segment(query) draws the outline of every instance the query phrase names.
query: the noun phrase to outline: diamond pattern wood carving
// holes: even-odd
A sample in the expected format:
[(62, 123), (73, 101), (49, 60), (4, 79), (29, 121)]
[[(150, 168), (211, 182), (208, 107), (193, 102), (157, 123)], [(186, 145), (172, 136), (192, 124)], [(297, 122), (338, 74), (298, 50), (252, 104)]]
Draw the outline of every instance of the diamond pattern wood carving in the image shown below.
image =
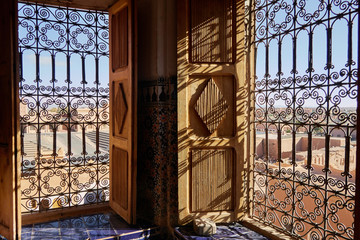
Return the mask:
[(197, 113), (204, 123), (211, 134), (214, 133), (223, 119), (229, 107), (223, 95), (217, 86), (213, 78), (209, 78), (206, 85), (196, 102), (194, 106)]
[(116, 124), (120, 127), (118, 128), (119, 132), (117, 133), (121, 134), (123, 130), (124, 125), (126, 116), (127, 115), (128, 107), (126, 99), (126, 96), (123, 88), (123, 84), (121, 82), (119, 85), (119, 88), (116, 94), (115, 103), (117, 105), (117, 109), (119, 109), (116, 114), (115, 116)]

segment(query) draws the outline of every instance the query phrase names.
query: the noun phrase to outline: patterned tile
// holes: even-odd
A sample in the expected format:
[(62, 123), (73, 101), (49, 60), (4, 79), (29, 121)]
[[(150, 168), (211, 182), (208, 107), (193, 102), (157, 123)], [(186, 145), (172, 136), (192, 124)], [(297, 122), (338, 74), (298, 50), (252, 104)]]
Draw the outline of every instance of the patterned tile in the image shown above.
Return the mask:
[(59, 228), (59, 221), (51, 221), (53, 222), (49, 222), (36, 224), (33, 225), (34, 228)]
[(96, 215), (83, 216), (85, 223), (87, 229), (112, 229), (111, 225), (109, 221), (109, 215), (107, 214), (94, 214)]
[(88, 232), (91, 240), (96, 239), (100, 239), (110, 237), (116, 236), (118, 234), (112, 229), (99, 229), (95, 230), (89, 230)]
[(60, 236), (60, 228), (36, 228), (34, 227), (32, 234), (32, 236), (40, 237), (47, 236)]
[(63, 237), (75, 237), (80, 239), (87, 238), (89, 237), (88, 232), (86, 230), (77, 228), (61, 228), (60, 230), (62, 238)]
[(73, 218), (61, 219), (57, 221), (28, 225), (22, 227), (22, 239), (29, 240), (52, 239), (71, 240), (102, 239), (106, 240), (113, 239), (148, 239), (151, 234), (155, 234), (154, 230), (146, 228), (142, 228), (141, 226), (130, 226), (116, 214), (112, 212), (108, 212), (110, 213), (87, 215)]
[(32, 234), (31, 233), (33, 229), (33, 225), (26, 225), (22, 226), (22, 234), (28, 233)]
[(61, 240), (63, 239), (59, 236), (54, 236), (50, 235), (48, 236), (36, 237), (32, 236), (34, 237), (31, 239), (42, 240)]
[(80, 236), (61, 236), (61, 240), (86, 240), (90, 238), (88, 236), (84, 237)]
[(78, 218), (65, 219), (59, 220), (59, 225), (61, 229), (72, 228), (81, 228), (79, 229), (86, 228), (85, 223), (82, 217), (78, 217)]
[[(24, 232), (26, 233), (22, 232), (21, 237), (22, 240), (31, 240), (32, 232)], [(0, 239), (2, 239), (1, 237)]]
[(217, 233), (211, 236), (197, 236), (195, 232), (193, 231), (192, 227), (184, 226), (186, 227), (179, 227), (175, 228), (175, 235), (179, 238), (177, 239), (192, 240), (198, 240), (229, 239), (252, 240), (271, 240), (266, 237), (249, 229), (238, 223), (232, 223), (234, 224), (225, 225), (221, 225), (217, 226)]

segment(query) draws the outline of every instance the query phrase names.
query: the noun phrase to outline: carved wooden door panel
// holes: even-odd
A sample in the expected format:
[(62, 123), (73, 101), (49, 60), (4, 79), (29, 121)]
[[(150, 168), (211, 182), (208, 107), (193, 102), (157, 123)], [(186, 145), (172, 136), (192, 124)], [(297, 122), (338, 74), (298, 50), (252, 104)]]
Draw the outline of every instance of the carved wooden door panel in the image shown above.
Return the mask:
[(177, 41), (178, 89), (178, 138), (179, 196), (179, 219), (180, 225), (186, 223), (196, 216), (202, 216), (209, 217), (218, 222), (234, 221), (240, 217), (242, 197), (241, 181), (242, 177), (240, 175), (244, 165), (244, 114), (246, 101), (245, 92), (243, 51), (244, 40), (244, 31), (241, 31), (238, 21), (239, 16), (243, 8), (237, 0), (179, 0), (178, 5), (178, 37)]
[(109, 9), (110, 31), (110, 81), (109, 85), (110, 89), (110, 205), (113, 209), (116, 212), (129, 223), (135, 223), (136, 183), (136, 92), (137, 86), (135, 72), (135, 62), (134, 25), (134, 8), (131, 0), (121, 0)]
[(0, 1), (0, 32), (8, 33), (0, 38), (0, 43), (3, 48), (0, 57), (0, 94), (1, 110), (3, 115), (0, 119), (0, 234), (10, 240), (14, 239), (18, 239), (21, 234), (20, 185), (20, 163), (18, 150), (20, 149), (20, 126), (19, 118), (18, 73), (17, 46), (18, 37), (17, 36), (17, 0)]

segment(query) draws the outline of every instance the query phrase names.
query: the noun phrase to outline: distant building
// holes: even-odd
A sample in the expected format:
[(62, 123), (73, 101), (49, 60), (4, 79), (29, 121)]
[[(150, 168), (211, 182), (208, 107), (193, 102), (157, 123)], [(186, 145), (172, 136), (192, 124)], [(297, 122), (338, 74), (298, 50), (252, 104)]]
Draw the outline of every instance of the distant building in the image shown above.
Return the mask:
[[(330, 162), (329, 163), (331, 168), (343, 171), (345, 166), (345, 138), (331, 137), (329, 145)], [(312, 137), (311, 152), (312, 159), (311, 160), (312, 165), (325, 166), (325, 137)], [(301, 136), (295, 138), (295, 154), (296, 162), (306, 164), (308, 159), (308, 139), (307, 135)], [(292, 160), (293, 152), (292, 144), (293, 146), (292, 136), (286, 136), (281, 139), (281, 158), (283, 161)], [(268, 145), (268, 160), (271, 162), (275, 162), (279, 158), (278, 147), (278, 139), (276, 134), (269, 134)], [(256, 154), (258, 158), (263, 159), (265, 158), (266, 150), (266, 142), (263, 134), (258, 134), (256, 140)], [(349, 160), (349, 170), (352, 171), (355, 169), (356, 150), (356, 144), (352, 143), (350, 147)]]

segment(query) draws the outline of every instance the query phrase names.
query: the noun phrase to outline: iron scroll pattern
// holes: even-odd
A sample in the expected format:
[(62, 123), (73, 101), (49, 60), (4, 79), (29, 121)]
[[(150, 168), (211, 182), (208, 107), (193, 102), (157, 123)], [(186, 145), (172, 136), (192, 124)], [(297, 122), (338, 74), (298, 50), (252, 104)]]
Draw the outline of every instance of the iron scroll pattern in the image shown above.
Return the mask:
[(20, 2), (18, 6), (20, 81), (20, 108), (22, 173), (21, 182), (21, 199), (22, 213), (30, 213), (46, 211), (88, 204), (93, 204), (109, 201), (109, 93), (108, 78), (109, 44), (108, 14), (104, 12), (75, 9)]
[(246, 23), (248, 58), (254, 57), (254, 65), (250, 66), (256, 75), (250, 77), (253, 88), (252, 95), (254, 119), (252, 123), (254, 139), (251, 192), (249, 199), (249, 210), (252, 218), (275, 228), (297, 239), (354, 239), (356, 128), (357, 117), (356, 113), (358, 88), (357, 68), (358, 50), (358, 1), (352, 0), (255, 0), (248, 2), (246, 9)]

